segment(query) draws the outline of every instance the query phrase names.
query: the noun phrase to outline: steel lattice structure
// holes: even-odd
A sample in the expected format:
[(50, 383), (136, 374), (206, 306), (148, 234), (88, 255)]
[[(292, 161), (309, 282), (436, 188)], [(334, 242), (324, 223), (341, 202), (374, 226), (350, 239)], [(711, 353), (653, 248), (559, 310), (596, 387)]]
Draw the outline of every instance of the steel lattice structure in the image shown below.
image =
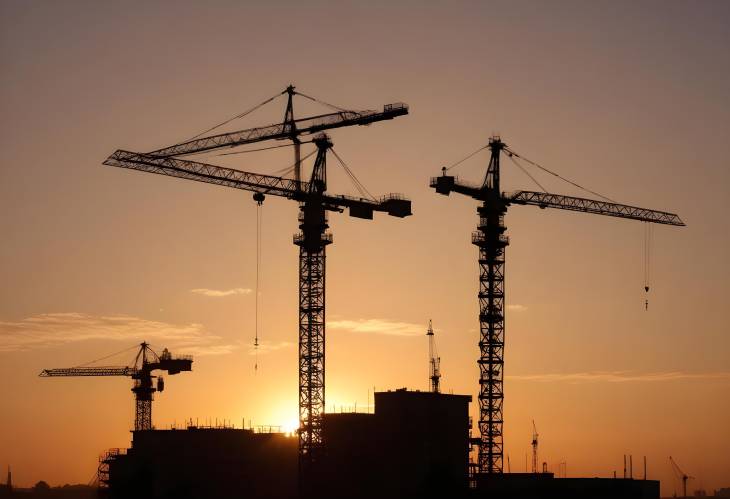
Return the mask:
[(325, 402), (325, 249), (332, 241), (332, 235), (326, 232), (328, 227), (323, 195), (326, 188), (326, 152), (333, 144), (326, 138), (319, 138), (316, 143), (319, 148), (308, 189), (300, 206), (299, 225), (301, 232), (294, 236), (294, 242), (299, 248), (299, 417), (301, 426), (299, 434), (299, 447), (302, 454), (301, 466), (303, 474), (307, 476), (315, 472), (314, 468), (319, 461), (323, 448), (322, 431)]
[[(411, 215), (411, 202), (400, 195), (392, 194), (376, 199), (365, 199), (327, 193), (326, 157), (333, 144), (323, 132), (312, 139), (318, 150), (310, 182), (301, 181), (300, 135), (312, 135), (323, 130), (355, 125), (366, 125), (408, 114), (408, 107), (401, 103), (384, 105), (383, 111), (341, 111), (300, 119), (294, 119), (293, 105), (294, 87), (290, 85), (282, 94), (289, 95), (283, 122), (279, 124), (204, 137), (146, 153), (138, 153), (120, 150), (113, 153), (103, 164), (245, 190), (253, 191), (256, 202), (262, 202), (266, 193), (298, 201), (300, 206), (299, 223), (300, 232), (294, 236), (294, 243), (300, 247), (299, 262), (299, 449), (300, 483), (306, 496), (319, 457), (323, 451), (322, 426), (325, 404), (325, 247), (333, 241), (327, 230), (327, 211), (342, 212), (346, 207), (351, 217), (371, 219), (376, 211), (400, 218)], [(233, 147), (268, 140), (287, 139), (293, 141), (295, 161), (294, 179), (256, 174), (180, 158), (179, 156)]]
[(505, 250), (509, 243), (503, 218), (511, 204), (529, 205), (630, 219), (653, 223), (681, 226), (685, 225), (676, 214), (597, 200), (546, 193), (523, 191), (507, 194), (500, 192), (500, 156), (506, 145), (497, 136), (489, 140), (491, 155), (484, 180), (480, 186), (462, 182), (455, 177), (445, 174), (431, 179), (430, 185), (439, 194), (448, 195), (452, 192), (469, 196), (483, 203), (478, 209), (479, 219), (477, 231), (472, 234), (472, 241), (479, 249), (479, 345), (480, 355), (478, 360), (479, 374), (479, 428), (478, 469), (480, 474), (498, 474), (503, 472), (503, 382), (505, 331), (504, 311), (505, 295)]
[[(159, 355), (152, 350), (147, 343), (143, 342), (135, 358), (133, 366), (111, 366), (44, 369), (38, 376), (43, 377), (76, 377), (99, 376), (120, 376), (131, 377), (134, 383), (132, 390), (135, 396), (135, 414), (134, 431), (152, 430), (152, 402), (154, 398), (154, 393), (163, 391), (164, 385), (161, 377), (152, 376), (153, 370), (165, 371), (171, 375), (178, 374), (179, 372), (192, 370), (192, 356), (179, 356), (173, 357), (166, 349)], [(153, 382), (153, 378), (157, 378), (157, 387)]]

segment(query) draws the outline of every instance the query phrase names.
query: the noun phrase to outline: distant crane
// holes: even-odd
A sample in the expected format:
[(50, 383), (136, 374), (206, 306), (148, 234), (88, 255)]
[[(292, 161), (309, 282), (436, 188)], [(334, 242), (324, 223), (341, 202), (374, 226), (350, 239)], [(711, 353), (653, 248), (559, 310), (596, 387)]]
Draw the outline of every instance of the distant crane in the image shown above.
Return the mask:
[(431, 391), (433, 393), (440, 393), (440, 380), (441, 376), (440, 369), (440, 357), (437, 355), (435, 346), (434, 333), (431, 320), (430, 319), (427, 333), (429, 344), (429, 357), (430, 375), (429, 375)]
[[(166, 349), (159, 355), (151, 349), (147, 343), (142, 342), (132, 366), (71, 367), (73, 368), (66, 368), (45, 369), (39, 375), (40, 377), (123, 376), (131, 377), (134, 382), (132, 390), (135, 396), (135, 416), (134, 431), (152, 430), (152, 402), (154, 392), (162, 392), (164, 388), (164, 380), (162, 376), (152, 376), (153, 371), (164, 371), (171, 375), (192, 370), (192, 356), (174, 356)], [(153, 378), (157, 380), (155, 387), (153, 383)]]
[(681, 469), (670, 455), (669, 459), (674, 473), (676, 477), (682, 481), (683, 489), (683, 497), (687, 499), (687, 483), (689, 479), (694, 479), (694, 477), (687, 474)]
[(442, 175), (431, 179), (430, 185), (437, 193), (448, 196), (452, 192), (468, 196), (483, 203), (477, 210), (480, 218), (477, 231), (472, 234), (472, 241), (479, 249), (479, 266), (480, 272), (478, 293), (480, 332), (478, 365), (480, 372), (479, 384), (480, 436), (478, 463), (479, 472), (483, 474), (498, 474), (503, 472), (503, 422), (504, 310), (504, 282), (505, 248), (510, 243), (505, 233), (504, 217), (511, 204), (528, 205), (624, 218), (654, 223), (681, 226), (685, 225), (676, 214), (651, 210), (609, 202), (540, 192), (522, 191), (503, 193), (500, 189), (500, 155), (504, 151), (511, 157), (520, 157), (496, 136), (490, 139), (487, 146), (492, 153), (483, 182), (477, 185), (460, 182), (457, 177), (446, 175), (447, 168), (443, 168)]
[[(322, 423), (325, 406), (325, 247), (332, 242), (332, 235), (328, 232), (327, 211), (342, 212), (346, 207), (353, 218), (372, 219), (375, 211), (402, 218), (411, 215), (411, 202), (396, 193), (378, 199), (327, 194), (326, 156), (334, 145), (323, 130), (355, 125), (366, 125), (408, 114), (408, 106), (402, 103), (386, 104), (381, 111), (351, 111), (338, 108), (336, 112), (298, 119), (293, 118), (293, 96), (298, 95), (322, 103), (297, 91), (291, 85), (278, 95), (289, 95), (283, 123), (198, 138), (147, 153), (139, 153), (117, 150), (103, 164), (251, 191), (256, 202), (261, 203), (267, 193), (299, 202), (299, 232), (292, 240), (299, 248), (299, 449), (300, 477), (307, 479), (308, 470), (322, 455)], [(231, 148), (272, 139), (277, 140), (287, 139), (292, 141), (295, 149), (294, 179), (246, 172), (179, 158), (180, 156)], [(300, 135), (312, 135), (317, 154), (309, 182), (301, 181)], [(350, 170), (333, 150), (335, 156), (352, 178)], [(275, 96), (241, 115), (246, 114), (272, 100)]]
[(531, 442), (532, 450), (532, 473), (537, 473), (538, 471), (538, 432), (537, 432), (534, 420), (532, 422), (533, 429), (532, 444)]

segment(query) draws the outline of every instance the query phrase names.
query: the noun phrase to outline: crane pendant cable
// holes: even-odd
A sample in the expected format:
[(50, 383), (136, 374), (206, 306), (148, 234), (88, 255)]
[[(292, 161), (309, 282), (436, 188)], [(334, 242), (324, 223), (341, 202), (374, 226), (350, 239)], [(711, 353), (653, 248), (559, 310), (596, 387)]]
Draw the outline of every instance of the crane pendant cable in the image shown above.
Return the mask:
[(653, 238), (653, 228), (651, 223), (645, 223), (644, 238), (644, 280), (645, 302), (645, 310), (648, 310), (648, 294), (650, 289), (651, 267), (651, 253)]

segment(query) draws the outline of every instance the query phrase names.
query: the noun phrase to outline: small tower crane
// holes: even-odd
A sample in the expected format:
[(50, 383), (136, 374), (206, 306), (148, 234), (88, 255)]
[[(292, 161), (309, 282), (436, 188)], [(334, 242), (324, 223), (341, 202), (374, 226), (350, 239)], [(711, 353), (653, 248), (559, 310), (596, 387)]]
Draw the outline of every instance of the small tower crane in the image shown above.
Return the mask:
[[(328, 212), (341, 212), (348, 208), (350, 217), (372, 219), (375, 211), (401, 218), (411, 215), (411, 202), (400, 195), (392, 194), (378, 198), (369, 198), (334, 195), (327, 192), (326, 157), (334, 145), (324, 130), (356, 125), (366, 125), (408, 114), (408, 106), (402, 103), (386, 104), (381, 111), (352, 111), (339, 108), (333, 113), (294, 119), (293, 97), (297, 95), (320, 102), (297, 91), (291, 85), (277, 96), (287, 94), (288, 98), (283, 123), (197, 138), (147, 153), (118, 150), (103, 162), (107, 165), (181, 178), (254, 192), (254, 200), (260, 204), (268, 194), (293, 200), (299, 204), (299, 233), (294, 235), (293, 241), (299, 248), (299, 423), (299, 455), (300, 477), (308, 482), (311, 468), (323, 453), (322, 426), (325, 405), (325, 247), (332, 243), (332, 234), (328, 232)], [(292, 140), (295, 152), (294, 179), (247, 172), (180, 158), (187, 155), (232, 148), (267, 140)], [(316, 157), (309, 182), (301, 181), (301, 135), (310, 135), (316, 147)], [(331, 151), (346, 170), (352, 174), (336, 153)], [(275, 96), (252, 109), (273, 100)]]
[(565, 210), (637, 220), (652, 223), (680, 226), (685, 225), (676, 214), (646, 209), (604, 201), (546, 193), (520, 190), (512, 193), (503, 193), (500, 189), (500, 156), (504, 152), (511, 157), (521, 157), (496, 136), (489, 139), (488, 145), (491, 155), (484, 179), (480, 184), (461, 183), (457, 177), (446, 174), (447, 168), (442, 169), (442, 175), (431, 179), (430, 186), (439, 194), (448, 196), (452, 192), (468, 196), (480, 202), (478, 230), (472, 234), (472, 243), (479, 248), (479, 289), (478, 293), (480, 330), (478, 367), (480, 372), (478, 397), (480, 413), (479, 427), (480, 437), (478, 468), (480, 474), (501, 474), (503, 470), (503, 378), (505, 333), (504, 318), (505, 291), (504, 287), (505, 249), (510, 240), (505, 234), (504, 217), (511, 205), (527, 205)]
[(694, 477), (687, 474), (681, 469), (671, 456), (669, 456), (670, 464), (671, 462), (672, 469), (676, 477), (682, 481), (683, 491), (683, 498), (687, 498), (687, 483), (689, 479), (694, 479)]
[[(192, 356), (174, 356), (166, 349), (159, 355), (151, 349), (147, 343), (143, 342), (131, 366), (115, 366), (81, 367), (46, 369), (39, 374), (40, 377), (119, 376), (131, 377), (133, 381), (132, 391), (135, 396), (135, 416), (134, 431), (152, 430), (152, 409), (153, 393), (164, 391), (164, 380), (162, 376), (154, 376), (152, 371), (164, 371), (171, 375), (192, 370)], [(156, 386), (152, 381), (156, 377)]]
[(531, 444), (532, 448), (532, 473), (537, 473), (538, 471), (538, 432), (537, 432), (534, 420), (532, 422), (533, 429), (532, 442)]
[(429, 366), (430, 375), (429, 375), (431, 391), (433, 393), (440, 393), (440, 380), (441, 376), (440, 367), (440, 357), (437, 355), (435, 346), (434, 333), (431, 320), (430, 319), (427, 333), (429, 344)]

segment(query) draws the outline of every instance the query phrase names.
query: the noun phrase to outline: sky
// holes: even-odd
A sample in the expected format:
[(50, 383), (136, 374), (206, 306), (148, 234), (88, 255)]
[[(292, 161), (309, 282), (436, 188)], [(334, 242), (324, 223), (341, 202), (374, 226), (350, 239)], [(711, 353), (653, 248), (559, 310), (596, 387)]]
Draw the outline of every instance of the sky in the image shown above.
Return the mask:
[[(644, 224), (628, 220), (514, 206), (505, 218), (510, 238), (506, 263), (505, 446), (513, 471), (523, 471), (534, 419), (540, 434), (540, 458), (553, 471), (566, 461), (568, 476), (621, 476), (624, 454), (648, 458), (648, 477), (661, 480), (663, 495), (676, 490), (668, 455), (694, 478), (689, 488), (729, 486), (730, 338), (727, 311), (730, 288), (730, 168), (730, 3), (718, 1), (568, 2), (284, 2), (67, 2), (0, 1), (0, 387), (0, 467), (11, 465), (19, 485), (89, 482), (104, 449), (129, 446), (134, 404), (128, 378), (43, 379), (36, 376), (43, 368), (76, 366), (148, 341), (156, 348), (194, 356), (193, 372), (170, 376), (152, 411), (158, 429), (192, 419), (292, 426), (297, 416), (297, 251), (290, 238), (297, 230), (297, 205), (269, 195), (262, 208), (259, 352), (253, 350), (256, 286), (256, 206), (248, 192), (102, 166), (102, 161), (117, 148), (146, 152), (187, 139), (294, 85), (305, 94), (349, 109), (379, 109), (383, 104), (402, 101), (410, 105), (410, 115), (374, 125), (331, 131), (335, 150), (372, 194), (404, 193), (414, 202), (412, 218), (377, 216), (371, 221), (330, 214), (334, 244), (327, 248), (327, 409), (368, 411), (373, 390), (428, 387), (427, 320), (433, 319), (445, 390), (477, 396), (477, 250), (469, 241), (477, 222), (476, 202), (461, 196), (437, 196), (428, 186), (429, 178), (479, 148), (496, 132), (515, 152), (619, 202), (678, 213), (688, 226), (654, 228), (648, 310), (644, 310)], [(290, 148), (233, 156), (205, 155), (204, 160), (253, 172), (270, 173), (292, 165)], [(274, 123), (284, 114), (282, 98), (227, 126), (227, 131)], [(489, 156), (484, 151), (452, 170), (464, 180), (481, 181)], [(503, 162), (503, 190), (538, 189), (513, 163)], [(529, 171), (550, 192), (578, 196), (586, 193), (530, 167)], [(329, 162), (329, 192), (357, 193), (336, 162)], [(328, 111), (302, 99), (294, 111), (300, 116)], [(128, 363), (132, 349), (106, 361)]]

